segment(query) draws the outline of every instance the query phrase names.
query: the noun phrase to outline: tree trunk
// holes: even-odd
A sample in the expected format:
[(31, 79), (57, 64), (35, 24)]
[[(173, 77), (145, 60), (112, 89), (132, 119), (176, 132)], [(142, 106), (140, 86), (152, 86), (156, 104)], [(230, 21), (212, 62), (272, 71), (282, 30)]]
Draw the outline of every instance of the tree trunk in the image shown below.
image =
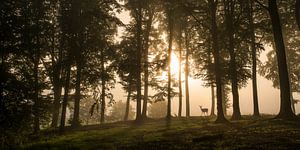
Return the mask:
[(101, 78), (101, 90), (102, 88), (101, 95), (101, 99), (100, 103), (101, 103), (100, 119), (100, 123), (103, 124), (105, 120), (105, 114), (106, 100), (105, 102), (106, 93), (105, 89), (106, 83), (106, 79), (104, 74), (105, 74), (104, 58), (104, 54), (102, 49), (101, 54), (101, 75), (102, 73)]
[(185, 34), (186, 38), (185, 39), (186, 51), (185, 62), (186, 60), (185, 65), (185, 88), (186, 104), (186, 117), (190, 117), (190, 108), (189, 93), (189, 43), (188, 32), (186, 29)]
[(289, 78), (288, 74), (286, 56), (285, 51), (285, 47), (283, 39), (282, 30), (279, 16), (278, 11), (276, 0), (270, 0), (268, 1), (269, 7), (269, 13), (271, 20), (273, 32), (276, 51), (279, 73), (280, 93), (280, 111), (278, 115), (277, 114), (277, 118), (286, 119), (293, 119), (297, 116), (292, 112), (291, 106), (290, 91)]
[[(66, 73), (64, 89), (64, 96), (62, 106), (61, 118), (60, 125), (60, 130), (61, 132), (64, 131), (66, 116), (66, 110), (68, 101), (69, 89), (70, 80), (71, 64), (71, 58), (70, 54), (68, 54), (67, 58), (66, 67)], [(69, 53), (71, 52), (67, 52)]]
[(59, 82), (55, 81), (53, 82), (57, 82), (56, 84), (58, 85), (53, 85), (54, 91), (54, 98), (53, 105), (52, 118), (51, 127), (55, 128), (55, 126), (56, 128), (58, 124), (60, 104), (61, 95), (62, 87), (60, 83), (59, 83), (60, 81), (59, 79)]
[(127, 121), (128, 120), (129, 112), (130, 103), (131, 95), (131, 90), (132, 92), (131, 87), (132, 82), (131, 79), (131, 75), (129, 75), (130, 77), (129, 76), (130, 80), (129, 78), (128, 92), (126, 104), (126, 108), (124, 117), (124, 121)]
[(211, 112), (210, 116), (215, 116), (215, 95), (214, 86), (212, 83), (211, 88), (211, 93), (212, 99)]
[(212, 39), (213, 45), (212, 43), (213, 54), (215, 62), (215, 67), (214, 74), (215, 72), (215, 77), (217, 92), (217, 116), (216, 123), (222, 123), (227, 122), (227, 120), (224, 115), (223, 111), (222, 102), (222, 81), (221, 76), (222, 78), (222, 73), (220, 65), (220, 57), (218, 35), (216, 19), (216, 13), (218, 1), (212, 0), (208, 0), (209, 4), (211, 19), (211, 28), (210, 32), (211, 32)]
[(239, 99), (238, 84), (237, 73), (236, 54), (234, 44), (234, 29), (233, 20), (235, 8), (235, 3), (230, 0), (224, 0), (224, 5), (226, 28), (228, 33), (227, 33), (229, 45), (228, 44), (228, 49), (230, 56), (230, 62), (229, 66), (230, 74), (231, 86), (233, 101), (233, 114), (231, 119), (233, 120), (237, 120), (241, 119), (241, 116), (239, 104)]
[(167, 58), (168, 62), (168, 84), (167, 101), (167, 117), (166, 115), (167, 120), (170, 120), (171, 118), (171, 87), (172, 89), (171, 84), (171, 59), (172, 49), (173, 33), (173, 18), (172, 11), (168, 10), (168, 25), (169, 31), (168, 52), (168, 60)]
[[(52, 74), (49, 75), (52, 76), (53, 91), (54, 95), (54, 99), (52, 107), (52, 113), (51, 126), (52, 128), (56, 128), (58, 124), (60, 105), (61, 96), (62, 88), (61, 80), (62, 68), (62, 48), (57, 46), (55, 40), (56, 42), (56, 34), (54, 33), (50, 36), (52, 36), (52, 40), (51, 43), (53, 52), (56, 50), (58, 50), (58, 58), (56, 62), (54, 58), (54, 53), (51, 57), (52, 65)], [(53, 13), (55, 12), (57, 8), (53, 8)], [(57, 27), (53, 27), (53, 31), (55, 31)], [(61, 43), (60, 43), (61, 45), (63, 44)]]
[(255, 38), (255, 30), (253, 20), (253, 2), (252, 0), (248, 0), (247, 4), (248, 14), (249, 26), (251, 33), (250, 38), (251, 42), (251, 46), (252, 68), (252, 79), (253, 103), (253, 107), (254, 111), (253, 115), (254, 117), (258, 117), (260, 116), (258, 102), (258, 98), (257, 81), (257, 73), (256, 75), (257, 67), (257, 57), (256, 59), (257, 52)]
[[(210, 116), (215, 116), (215, 93), (214, 84), (212, 81), (211, 86), (211, 97), (212, 99), (211, 112)], [(212, 63), (212, 57), (211, 57), (213, 53), (212, 54), (211, 45), (211, 39), (208, 40), (209, 44), (209, 52), (208, 61), (209, 65), (212, 65), (213, 61)]]
[(291, 101), (292, 105), (291, 103), (292, 111), (295, 115), (296, 113), (296, 112), (294, 100), (293, 94), (294, 93), (290, 92)]
[(80, 126), (79, 115), (80, 106), (81, 92), (81, 74), (82, 66), (82, 62), (80, 58), (82, 56), (78, 56), (76, 64), (77, 66), (76, 75), (75, 92), (74, 108), (74, 112), (73, 116), (72, 125), (70, 126), (75, 127), (76, 127)]
[[(53, 57), (52, 56), (52, 60), (53, 64), (52, 63), (53, 69), (53, 85), (54, 99), (53, 103), (52, 118), (51, 127), (57, 127), (58, 123), (59, 115), (60, 103), (62, 88), (61, 79), (62, 65), (62, 60), (61, 62), (62, 56), (62, 51), (60, 48), (59, 53), (58, 60), (56, 63)], [(54, 64), (55, 63), (57, 64)]]
[(299, 31), (300, 29), (300, 0), (296, 0), (295, 7), (295, 15), (296, 21), (298, 25)]
[(148, 87), (149, 69), (148, 71), (149, 64), (148, 60), (149, 46), (149, 39), (151, 28), (152, 23), (153, 13), (150, 13), (149, 16), (149, 20), (147, 22), (147, 27), (145, 37), (145, 43), (144, 56), (143, 60), (144, 58), (144, 92), (143, 103), (142, 118), (147, 118), (147, 109), (148, 93)]
[(141, 93), (141, 65), (142, 41), (141, 37), (142, 35), (142, 5), (140, 0), (138, 3), (138, 11), (137, 16), (138, 14), (137, 23), (137, 52), (136, 56), (137, 60), (137, 74), (136, 72), (137, 78), (136, 76), (137, 82), (137, 91), (136, 108), (136, 120), (137, 122), (141, 121), (142, 117), (141, 116), (141, 98), (142, 100)]
[(181, 72), (182, 55), (182, 30), (180, 29), (179, 41), (178, 45), (179, 43), (179, 74), (178, 78), (179, 86), (179, 106), (178, 113), (178, 117), (181, 117), (182, 115), (182, 83), (181, 74), (182, 70)]
[(226, 117), (227, 114), (227, 105), (226, 96), (227, 94), (225, 89), (226, 87), (227, 86), (223, 84), (221, 85), (222, 93), (222, 102), (223, 112)]

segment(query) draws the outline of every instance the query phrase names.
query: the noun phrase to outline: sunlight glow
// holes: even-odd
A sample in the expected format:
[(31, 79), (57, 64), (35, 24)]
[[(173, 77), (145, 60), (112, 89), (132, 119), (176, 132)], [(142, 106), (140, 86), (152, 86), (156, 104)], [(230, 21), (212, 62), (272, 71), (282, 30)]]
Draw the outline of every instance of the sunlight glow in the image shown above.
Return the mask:
[(170, 62), (171, 69), (171, 73), (173, 77), (174, 75), (177, 80), (179, 73), (179, 60), (177, 56), (174, 52), (172, 52), (171, 57), (171, 64)]
[[(179, 72), (179, 60), (177, 56), (174, 52), (172, 52), (171, 57), (171, 64), (170, 62), (171, 70), (171, 75), (174, 80), (174, 77), (177, 81), (178, 80)], [(156, 77), (160, 80), (166, 81), (168, 80), (168, 76), (167, 71), (163, 71), (161, 74), (161, 76)]]

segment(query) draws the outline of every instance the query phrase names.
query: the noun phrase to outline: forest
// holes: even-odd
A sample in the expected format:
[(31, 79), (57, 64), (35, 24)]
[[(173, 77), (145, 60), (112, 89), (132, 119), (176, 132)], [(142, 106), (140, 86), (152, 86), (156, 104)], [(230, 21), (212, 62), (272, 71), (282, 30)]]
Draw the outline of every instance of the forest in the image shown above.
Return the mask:
[[(294, 96), (300, 93), (300, 0), (28, 0), (24, 1), (14, 0), (2, 0), (0, 7), (1, 14), (0, 31), (0, 53), (1, 57), (0, 72), (1, 87), (0, 108), (0, 149), (245, 149), (296, 149), (300, 147), (300, 117), (296, 107), (299, 100)], [(275, 101), (271, 99), (259, 99), (260, 93), (258, 75), (272, 82), (274, 88), (279, 89), (279, 109), (277, 114), (262, 113), (259, 105), (261, 101)], [(191, 115), (192, 100), (203, 101), (196, 97), (192, 97), (190, 91), (198, 87), (190, 85), (192, 79), (202, 80), (202, 86), (210, 89), (210, 96), (211, 105), (207, 108), (200, 106), (201, 116)], [(241, 114), (241, 98), (240, 89), (250, 85), (252, 115)], [(262, 54), (266, 55), (264, 60), (259, 59)], [(121, 95), (122, 99), (116, 98), (116, 95)], [(177, 105), (175, 111), (173, 105)]]

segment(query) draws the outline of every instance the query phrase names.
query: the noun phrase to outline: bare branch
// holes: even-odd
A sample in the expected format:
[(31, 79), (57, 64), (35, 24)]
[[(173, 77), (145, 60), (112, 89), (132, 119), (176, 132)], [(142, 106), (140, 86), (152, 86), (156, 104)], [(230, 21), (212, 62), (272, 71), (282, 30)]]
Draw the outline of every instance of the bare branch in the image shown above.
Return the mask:
[(267, 10), (269, 10), (269, 7), (268, 7), (263, 4), (258, 0), (253, 0), (257, 3), (263, 8)]

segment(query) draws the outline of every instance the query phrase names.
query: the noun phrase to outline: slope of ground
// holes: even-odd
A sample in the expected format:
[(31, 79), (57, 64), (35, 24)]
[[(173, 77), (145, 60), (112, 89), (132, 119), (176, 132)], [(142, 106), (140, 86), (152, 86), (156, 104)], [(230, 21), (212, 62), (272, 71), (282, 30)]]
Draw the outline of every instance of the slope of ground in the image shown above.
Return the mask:
[(44, 132), (39, 139), (34, 142), (28, 143), (18, 148), (24, 149), (105, 149), (109, 150), (118, 149), (163, 149), (161, 150), (170, 149), (300, 149), (300, 121), (287, 121), (271, 119), (261, 119), (255, 120), (247, 119), (240, 121), (235, 121), (225, 124), (217, 124), (213, 122), (211, 118), (194, 117), (192, 118), (174, 118), (171, 122), (167, 122), (163, 119), (155, 120), (148, 120), (138, 126), (132, 122), (123, 122), (93, 126), (85, 126), (75, 130), (69, 129), (63, 134), (59, 134), (54, 131), (49, 132)]

